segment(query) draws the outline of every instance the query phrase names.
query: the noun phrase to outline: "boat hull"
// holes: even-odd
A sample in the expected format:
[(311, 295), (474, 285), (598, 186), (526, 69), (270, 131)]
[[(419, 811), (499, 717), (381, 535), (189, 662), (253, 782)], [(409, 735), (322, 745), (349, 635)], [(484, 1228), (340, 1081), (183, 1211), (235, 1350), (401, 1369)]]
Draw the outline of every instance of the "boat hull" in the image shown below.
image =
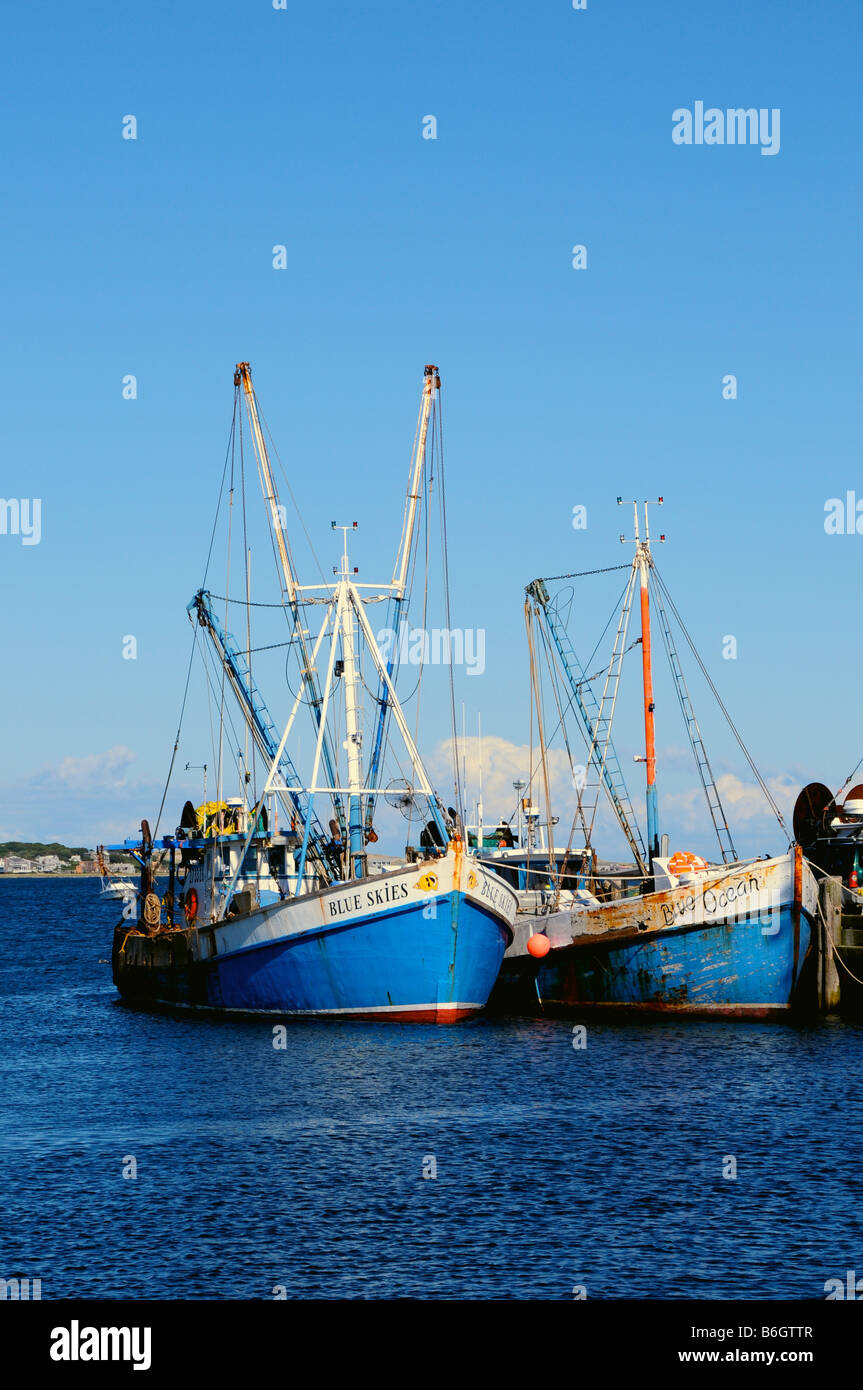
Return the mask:
[(117, 928), (113, 961), (115, 982), (123, 997), (131, 1002), (234, 1013), (310, 1017), (344, 1017), (446, 1023), (466, 1018), (484, 1008), (512, 934), (509, 924), (515, 914), (515, 895), (501, 892), (496, 877), (450, 854), (444, 859), (276, 904), (224, 923), (145, 935)]
[[(589, 911), (519, 920), (489, 1007), (495, 1011), (527, 1013), (597, 1012), (763, 1018), (787, 1014), (802, 1005), (802, 988), (808, 973), (817, 901), (817, 883), (798, 853), (705, 877), (701, 883), (613, 903)], [(552, 946), (545, 957), (535, 960), (527, 951), (527, 939), (537, 931), (547, 935)]]

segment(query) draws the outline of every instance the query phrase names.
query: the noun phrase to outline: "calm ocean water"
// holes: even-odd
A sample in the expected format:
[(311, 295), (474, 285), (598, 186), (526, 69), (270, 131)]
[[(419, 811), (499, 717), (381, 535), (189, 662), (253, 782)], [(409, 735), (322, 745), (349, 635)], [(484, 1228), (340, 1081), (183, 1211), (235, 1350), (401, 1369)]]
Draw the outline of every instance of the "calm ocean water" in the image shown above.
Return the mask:
[[(857, 1199), (863, 1156), (860, 1077), (863, 1072), (863, 1027), (839, 1023), (804, 1029), (779, 1025), (703, 1023), (589, 1027), (587, 1050), (573, 1050), (571, 1023), (551, 1021), (474, 1022), (452, 1028), (303, 1022), (289, 1025), (286, 1050), (274, 1050), (272, 1024), (146, 1014), (118, 1004), (107, 961), (117, 907), (99, 902), (93, 882), (0, 880), (0, 1191), (0, 1277), (42, 1278), (42, 1297), (271, 1298), (277, 1285), (291, 1297), (568, 1299), (581, 1283), (590, 1297), (737, 1298), (822, 1297), (825, 1280), (863, 1266), (863, 1234)], [(721, 1177), (725, 1155), (737, 1157), (737, 1180)], [(122, 1178), (127, 1155), (137, 1159), (137, 1179)], [(437, 1177), (421, 1177), (428, 1155), (435, 1158)]]

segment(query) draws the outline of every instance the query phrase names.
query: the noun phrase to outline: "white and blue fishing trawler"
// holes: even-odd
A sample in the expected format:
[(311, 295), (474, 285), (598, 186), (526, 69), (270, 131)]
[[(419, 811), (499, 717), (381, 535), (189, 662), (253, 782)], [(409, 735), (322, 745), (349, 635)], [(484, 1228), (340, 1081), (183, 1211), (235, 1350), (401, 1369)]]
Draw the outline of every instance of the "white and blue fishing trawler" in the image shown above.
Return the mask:
[[(392, 631), (405, 613), (417, 557), (419, 517), (430, 491), (440, 378), (436, 367), (426, 366), (401, 537), (392, 582), (379, 586), (361, 584), (349, 563), (345, 528), (342, 555), (332, 582), (306, 585), (298, 581), (247, 362), (235, 369), (235, 429), (245, 407), (266, 504), (281, 593), (278, 609), (288, 622), (287, 660), (296, 663), (296, 692), (280, 736), (252, 673), (251, 602), (248, 561), (242, 598), (247, 640), (241, 645), (217, 615), (215, 596), (202, 587), (188, 608), (214, 665), (211, 694), (231, 692), (262, 779), (249, 796), (256, 774), (242, 758), (239, 797), (223, 796), (222, 703), (216, 757), (219, 768), (217, 796), (197, 808), (187, 802), (175, 833), (160, 836), (142, 821), (141, 835), (121, 845), (140, 860), (140, 888), (115, 932), (112, 975), (123, 998), (136, 1003), (240, 1013), (452, 1023), (482, 1010), (497, 976), (516, 912), (516, 893), (466, 850), (460, 817), (440, 801), (416, 745), (395, 690), (398, 647), (384, 657), (367, 612), (370, 604), (386, 603)], [(419, 844), (383, 872), (369, 872), (368, 847), (377, 842), (376, 813), (382, 803), (417, 824)], [(312, 715), (309, 775), (301, 778), (290, 750), (300, 712)], [(384, 785), (388, 768), (401, 774)], [(363, 757), (367, 729), (371, 752)]]
[[(727, 1017), (778, 1017), (807, 1008), (818, 929), (818, 882), (798, 843), (776, 858), (739, 859), (689, 695), (668, 614), (671, 609), (718, 701), (718, 694), (653, 563), (645, 502), (643, 529), (635, 506), (635, 552), (621, 608), (611, 658), (605, 669), (588, 676), (577, 656), (564, 619), (572, 599), (550, 592), (551, 580), (534, 580), (527, 588), (525, 610), (540, 736), (540, 759), (535, 778), (549, 790), (535, 626), (541, 630), (562, 724), (573, 710), (588, 753), (575, 784), (579, 795), (567, 846), (553, 845), (550, 800), (547, 843), (485, 851), (482, 856), (519, 894), (515, 933), (489, 1006), (507, 1012), (626, 1012)], [(670, 855), (659, 832), (650, 610), (652, 594), (681, 710), (722, 859), (714, 864), (684, 849)], [(641, 634), (629, 646), (641, 646), (644, 744), (636, 758), (646, 769), (646, 842), (635, 815), (611, 735), (631, 611), (638, 594)], [(600, 865), (593, 847), (597, 802), (603, 792), (627, 841), (633, 862), (627, 865)], [(731, 728), (783, 830), (785, 820), (732, 723)]]

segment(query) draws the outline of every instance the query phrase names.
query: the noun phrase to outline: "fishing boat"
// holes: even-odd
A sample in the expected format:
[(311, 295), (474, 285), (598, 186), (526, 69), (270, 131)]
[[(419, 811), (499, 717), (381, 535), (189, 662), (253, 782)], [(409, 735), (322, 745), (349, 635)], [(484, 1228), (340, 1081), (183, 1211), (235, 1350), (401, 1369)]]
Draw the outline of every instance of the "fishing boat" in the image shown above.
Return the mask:
[[(818, 882), (800, 847), (790, 835), (788, 851), (774, 858), (738, 859), (689, 693), (667, 610), (674, 613), (717, 699), (718, 694), (653, 563), (646, 502), (642, 528), (635, 503), (635, 549), (609, 665), (594, 677), (586, 675), (549, 586), (552, 581), (536, 580), (527, 587), (525, 610), (540, 736), (541, 774), (549, 804), (549, 843), (517, 855), (502, 847), (481, 856), (520, 893), (516, 925), (489, 1008), (502, 1011), (579, 1013), (586, 1010), (728, 1017), (776, 1017), (804, 1006), (818, 904)], [(673, 854), (659, 830), (651, 633), (652, 595), (694, 758), (722, 857), (716, 864), (683, 849)], [(572, 832), (563, 854), (554, 845), (534, 624), (541, 624), (549, 654), (570, 708), (576, 711), (587, 749)], [(645, 752), (635, 757), (646, 769), (646, 842), (636, 818), (611, 734), (630, 615), (638, 594), (642, 630), (631, 646), (641, 645)], [(601, 790), (629, 844), (632, 864), (600, 866), (593, 844), (596, 809)], [(731, 727), (783, 829), (785, 820), (732, 723)], [(593, 688), (597, 677), (603, 682), (601, 697)]]
[[(280, 735), (253, 674), (252, 612), (248, 564), (240, 603), (248, 630), (244, 645), (230, 633), (210, 589), (201, 587), (188, 607), (196, 638), (203, 633), (221, 683), (232, 693), (263, 777), (253, 797), (246, 790), (256, 777), (246, 764), (239, 768), (240, 796), (224, 796), (226, 775), (217, 743), (217, 796), (198, 807), (187, 801), (174, 832), (162, 836), (143, 820), (140, 834), (121, 845), (141, 864), (136, 916), (117, 924), (113, 953), (113, 979), (125, 1001), (230, 1013), (451, 1023), (483, 1009), (510, 941), (517, 902), (514, 891), (466, 849), (460, 817), (437, 795), (395, 690), (399, 646), (385, 654), (369, 619), (369, 606), (384, 603), (394, 632), (407, 613), (422, 509), (429, 506), (439, 426), (440, 376), (435, 366), (426, 366), (400, 542), (390, 584), (361, 584), (349, 560), (348, 541), (357, 523), (342, 526), (342, 551), (332, 582), (300, 584), (247, 362), (235, 369), (235, 419), (247, 417), (266, 506), (280, 589), (278, 608), (288, 627), (286, 667), (295, 671), (294, 698)], [(418, 827), (418, 842), (395, 861), (377, 854), (376, 814), (383, 805)], [(293, 748), (299, 715), (311, 716), (310, 766), (302, 777)], [(167, 883), (157, 883), (155, 856), (167, 866)]]

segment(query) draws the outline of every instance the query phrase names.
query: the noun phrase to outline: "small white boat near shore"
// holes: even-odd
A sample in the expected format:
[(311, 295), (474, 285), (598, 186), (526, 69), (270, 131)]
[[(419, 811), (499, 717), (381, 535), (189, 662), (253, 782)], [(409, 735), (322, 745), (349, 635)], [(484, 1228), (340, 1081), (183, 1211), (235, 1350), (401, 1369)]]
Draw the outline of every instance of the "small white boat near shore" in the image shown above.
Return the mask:
[(106, 879), (101, 879), (100, 900), (120, 900), (125, 901), (135, 896), (137, 890), (134, 883), (118, 879)]
[(100, 900), (125, 901), (135, 897), (137, 891), (136, 886), (133, 882), (118, 877), (112, 878), (109, 873), (109, 867), (104, 854), (104, 849), (100, 844), (96, 851), (96, 859), (99, 869), (101, 886), (99, 896)]

